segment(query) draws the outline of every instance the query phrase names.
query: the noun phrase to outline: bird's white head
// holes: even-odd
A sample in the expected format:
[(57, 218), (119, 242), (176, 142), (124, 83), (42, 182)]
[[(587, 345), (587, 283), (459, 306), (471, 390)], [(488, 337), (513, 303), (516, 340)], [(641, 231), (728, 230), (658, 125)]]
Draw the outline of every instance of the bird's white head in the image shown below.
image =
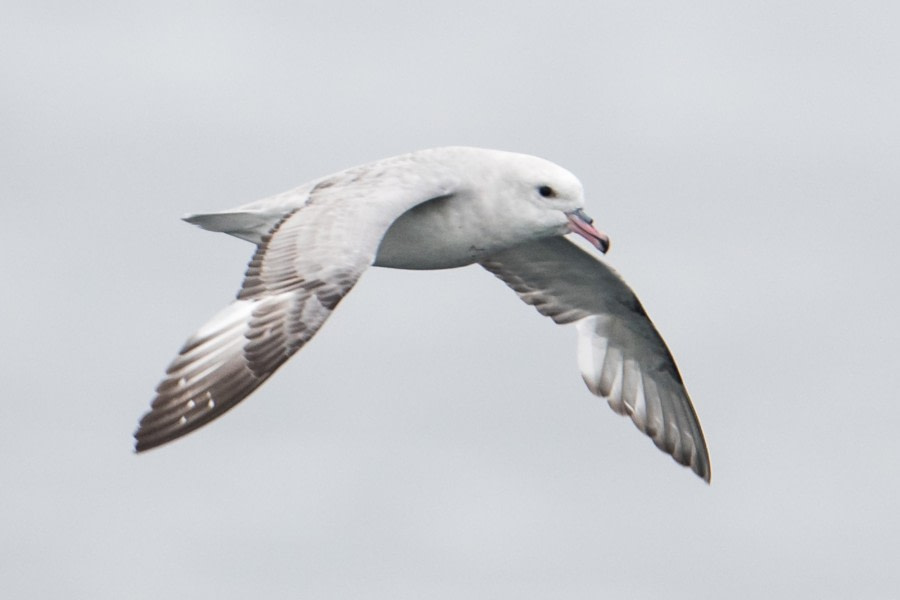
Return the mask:
[(529, 155), (495, 151), (493, 165), (488, 168), (493, 179), (492, 194), (504, 209), (516, 214), (516, 219), (532, 229), (535, 235), (561, 235), (571, 232), (578, 233), (603, 253), (609, 249), (609, 237), (592, 226), (593, 220), (585, 214), (583, 186), (576, 176), (569, 171), (547, 160)]

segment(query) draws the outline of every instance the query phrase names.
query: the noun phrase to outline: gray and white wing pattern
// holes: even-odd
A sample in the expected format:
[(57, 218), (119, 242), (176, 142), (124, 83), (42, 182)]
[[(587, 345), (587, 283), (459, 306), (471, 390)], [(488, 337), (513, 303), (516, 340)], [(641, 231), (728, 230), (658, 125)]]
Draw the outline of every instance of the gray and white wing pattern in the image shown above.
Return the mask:
[[(214, 419), (234, 406), (261, 384), (283, 363), (313, 337), (343, 296), (348, 292), (368, 265), (366, 257), (355, 252), (339, 252), (340, 240), (319, 239), (335, 231), (329, 227), (315, 232), (316, 218), (309, 219), (305, 208), (283, 219), (259, 245), (251, 261), (237, 299), (191, 337), (168, 368), (165, 379), (159, 385), (149, 413), (144, 416), (136, 433), (136, 450), (143, 451), (175, 439)], [(314, 237), (308, 248), (298, 248), (295, 235)]]
[(591, 392), (606, 399), (614, 411), (630, 417), (636, 426), (653, 440), (655, 445), (707, 481), (711, 478), (710, 461), (700, 424), (671, 353), (631, 289), (610, 267), (565, 238), (555, 237), (523, 244), (493, 255), (480, 264), (510, 286), (527, 303), (559, 324), (575, 323), (578, 331), (578, 362), (584, 379)]
[(313, 337), (328, 317), (374, 259), (380, 241), (390, 224), (407, 209), (430, 198), (428, 186), (399, 185), (377, 172), (368, 181), (354, 172), (348, 172), (349, 182), (324, 181), (319, 188), (312, 190), (306, 203), (283, 217), (261, 240), (250, 263), (238, 298), (189, 338), (167, 370), (164, 380), (159, 384), (149, 412), (142, 418), (135, 434), (137, 451), (144, 451), (180, 437), (219, 417), (246, 397)]

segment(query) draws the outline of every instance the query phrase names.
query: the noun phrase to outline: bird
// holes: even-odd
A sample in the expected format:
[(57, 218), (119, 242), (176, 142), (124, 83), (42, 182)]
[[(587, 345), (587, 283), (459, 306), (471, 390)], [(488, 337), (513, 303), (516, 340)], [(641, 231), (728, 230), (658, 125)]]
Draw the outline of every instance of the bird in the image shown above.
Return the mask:
[[(478, 264), (504, 282), (526, 303), (559, 324), (574, 324), (577, 331), (577, 362), (587, 389), (625, 416), (659, 448), (707, 482), (712, 478), (709, 456), (701, 426), (673, 356), (631, 288), (598, 254), (608, 252), (610, 241), (586, 213), (583, 186), (575, 175), (553, 162), (528, 154), (461, 146), (448, 146), (412, 152), (354, 167), (306, 183), (298, 188), (221, 212), (187, 215), (183, 220), (207, 230), (226, 233), (256, 245), (236, 298), (189, 337), (169, 367), (134, 435), (136, 453), (171, 442), (221, 416), (253, 392), (313, 337), (368, 266), (413, 270), (438, 270)], [(568, 238), (569, 233), (583, 237), (593, 248), (589, 251)]]

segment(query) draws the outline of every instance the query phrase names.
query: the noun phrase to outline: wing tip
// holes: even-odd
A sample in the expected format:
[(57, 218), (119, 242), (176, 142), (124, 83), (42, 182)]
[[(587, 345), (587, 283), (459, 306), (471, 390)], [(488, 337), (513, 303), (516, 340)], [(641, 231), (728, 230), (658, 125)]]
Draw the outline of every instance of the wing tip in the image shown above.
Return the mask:
[(708, 459), (707, 461), (695, 463), (695, 464), (690, 466), (691, 470), (699, 477), (704, 480), (707, 485), (711, 485), (711, 467), (709, 464)]
[(133, 454), (141, 454), (160, 446), (172, 440), (172, 438), (155, 439), (151, 436), (146, 435), (141, 428), (140, 428), (133, 433)]
[(695, 421), (698, 429), (697, 433), (699, 439), (689, 434), (683, 436), (673, 449), (663, 448), (657, 445), (662, 451), (668, 454), (678, 463), (689, 469), (709, 485), (711, 485), (711, 465), (708, 450), (699, 425), (699, 421)]

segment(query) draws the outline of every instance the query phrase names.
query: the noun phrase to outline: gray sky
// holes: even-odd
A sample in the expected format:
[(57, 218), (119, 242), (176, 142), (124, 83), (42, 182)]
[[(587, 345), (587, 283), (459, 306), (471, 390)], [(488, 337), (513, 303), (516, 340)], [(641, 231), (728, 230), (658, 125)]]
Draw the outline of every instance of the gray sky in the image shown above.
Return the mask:
[[(900, 491), (898, 271), (894, 246), (900, 208), (900, 43), (896, 3), (469, 2), (423, 7), (409, 3), (135, 3), (6, 3), (0, 27), (0, 232), (6, 260), (0, 432), (0, 587), (9, 598), (598, 598), (887, 598), (896, 596)], [(183, 213), (228, 208), (355, 164), (415, 149), (450, 144), (476, 145), (537, 154), (567, 167), (584, 181), (590, 213), (614, 241), (608, 259), (637, 291), (680, 363), (705, 430), (713, 464), (712, 487), (678, 466), (583, 387), (575, 362), (575, 331), (552, 325), (478, 267), (442, 272), (369, 271), (312, 343), (235, 411), (172, 445), (135, 457), (130, 436), (167, 364), (187, 335), (233, 297), (253, 247), (239, 240), (198, 230), (178, 220)]]

